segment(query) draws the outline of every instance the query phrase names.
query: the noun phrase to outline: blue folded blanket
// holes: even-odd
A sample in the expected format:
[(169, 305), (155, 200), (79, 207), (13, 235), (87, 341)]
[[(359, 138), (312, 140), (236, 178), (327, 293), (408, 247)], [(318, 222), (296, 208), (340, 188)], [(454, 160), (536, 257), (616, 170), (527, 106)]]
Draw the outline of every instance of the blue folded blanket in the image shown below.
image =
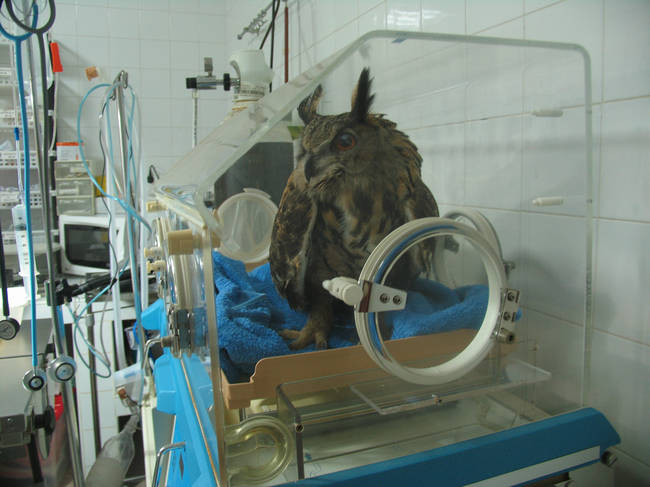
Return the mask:
[[(256, 362), (265, 357), (313, 351), (313, 345), (297, 352), (289, 349), (288, 344), (277, 332), (282, 329), (301, 329), (307, 321), (307, 314), (292, 310), (285, 299), (278, 294), (272, 281), (268, 263), (247, 273), (242, 263), (213, 252), (213, 261), (215, 285), (218, 291), (216, 302), (221, 365), (230, 383), (245, 381), (253, 374)], [(465, 328), (477, 328), (481, 325), (488, 302), (488, 287), (481, 285), (466, 286), (452, 290), (437, 282), (419, 279), (408, 293), (406, 309), (398, 312), (392, 312), (386, 321), (392, 329), (391, 338), (395, 339)], [(335, 348), (356, 345), (358, 341), (353, 318), (350, 313), (336, 318), (329, 339), (329, 348)]]

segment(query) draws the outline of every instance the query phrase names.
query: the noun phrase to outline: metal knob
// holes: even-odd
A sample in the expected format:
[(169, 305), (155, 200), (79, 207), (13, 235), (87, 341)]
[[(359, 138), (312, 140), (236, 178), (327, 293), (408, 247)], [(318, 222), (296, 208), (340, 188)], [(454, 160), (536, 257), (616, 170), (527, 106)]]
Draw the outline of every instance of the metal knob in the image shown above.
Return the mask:
[(40, 369), (30, 369), (24, 374), (23, 379), (23, 385), (26, 390), (35, 392), (42, 389), (46, 383), (47, 379), (46, 373)]
[(10, 317), (0, 320), (0, 338), (8, 341), (13, 339), (17, 334), (20, 328), (18, 321)]
[(48, 367), (48, 373), (53, 380), (57, 382), (66, 382), (74, 377), (76, 370), (76, 363), (71, 357), (64, 355), (60, 355), (53, 361), (52, 361)]

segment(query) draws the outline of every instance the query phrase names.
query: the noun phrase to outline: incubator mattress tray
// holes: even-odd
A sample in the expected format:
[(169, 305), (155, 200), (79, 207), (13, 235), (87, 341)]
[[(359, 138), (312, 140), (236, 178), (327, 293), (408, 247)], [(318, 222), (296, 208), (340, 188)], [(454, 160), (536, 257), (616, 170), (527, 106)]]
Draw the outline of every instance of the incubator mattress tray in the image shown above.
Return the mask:
[[(314, 392), (381, 378), (389, 375), (377, 367), (361, 345), (265, 358), (256, 363), (255, 372), (246, 383), (230, 383), (222, 371), (222, 386), (226, 405), (230, 410), (248, 407), (252, 400), (275, 397), (277, 385), (291, 383), (292, 390), (302, 393)], [(447, 332), (387, 341), (386, 345), (392, 355), (401, 362), (418, 362), (418, 366), (435, 364), (430, 357), (439, 357), (439, 363), (462, 351), (475, 335), (476, 330), (462, 329)], [(500, 345), (500, 353), (507, 353), (513, 349), (511, 345)]]

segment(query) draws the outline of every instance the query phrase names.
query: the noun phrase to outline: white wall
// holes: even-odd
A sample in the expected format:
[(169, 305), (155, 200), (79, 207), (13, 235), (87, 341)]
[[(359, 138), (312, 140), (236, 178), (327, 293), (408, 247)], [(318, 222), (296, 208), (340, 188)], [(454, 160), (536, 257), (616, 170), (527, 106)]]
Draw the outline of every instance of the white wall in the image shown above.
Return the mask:
[[(592, 394), (590, 403), (605, 413), (622, 437), (616, 469), (616, 486), (650, 485), (650, 302), (648, 298), (650, 287), (650, 193), (646, 190), (650, 175), (650, 0), (501, 0), (497, 1), (475, 0), (290, 0), (290, 76), (296, 75), (367, 31), (381, 28), (561, 41), (581, 43), (591, 55), (594, 111), (595, 163), (594, 332), (591, 370)], [(571, 324), (548, 319), (548, 329), (539, 335), (542, 360), (549, 364), (576, 364), (580, 359), (580, 334)], [(267, 4), (267, 0), (229, 0), (226, 5), (228, 50), (256, 47), (261, 40), (248, 35), (239, 42), (235, 36)], [(282, 82), (283, 15), (281, 11), (276, 32), (276, 83)], [(559, 265), (571, 264), (560, 243), (547, 248)], [(448, 140), (463, 140), (454, 126), (449, 126), (443, 135)], [(449, 154), (461, 163), (465, 162), (462, 150)], [(573, 312), (582, 313), (580, 299)], [(554, 336), (555, 343), (544, 340), (545, 335)], [(426, 162), (428, 148), (421, 148)], [(567, 216), (567, 231), (572, 228)]]
[[(212, 55), (217, 73), (225, 67), (227, 57), (225, 3), (213, 0), (57, 0), (57, 18), (53, 28), (53, 36), (61, 45), (63, 69), (59, 94), (59, 139), (76, 140), (76, 116), (81, 96), (97, 82), (111, 82), (121, 69), (125, 69), (140, 99), (142, 111), (143, 154), (146, 164), (153, 163), (163, 171), (180, 156), (188, 152), (191, 147), (192, 102), (189, 91), (185, 87), (185, 78), (203, 73), (203, 57)], [(199, 112), (200, 138), (219, 122), (230, 107), (230, 95), (221, 91), (203, 91), (201, 96)], [(82, 134), (89, 158), (99, 157), (96, 119), (101, 96), (97, 91), (85, 106), (82, 121)], [(89, 66), (99, 66), (101, 76), (99, 80), (87, 81), (83, 70)]]
[[(646, 191), (650, 175), (650, 6), (649, 0), (311, 0), (290, 0), (290, 74), (291, 78), (367, 31), (384, 28), (576, 42), (588, 48), (593, 63), (595, 158), (595, 212), (594, 293), (595, 331), (593, 339), (591, 404), (604, 412), (623, 438), (616, 467), (617, 486), (650, 485), (650, 302), (648, 298), (650, 286), (650, 192)], [(144, 160), (165, 167), (190, 149), (191, 103), (183, 78), (201, 72), (203, 55), (215, 57), (215, 72), (226, 71), (228, 54), (237, 49), (256, 47), (262, 38), (235, 38), (268, 0), (58, 0), (54, 35), (62, 44), (65, 70), (60, 93), (60, 134), (72, 138), (79, 98), (92, 85), (83, 78), (83, 67), (98, 64), (106, 81), (112, 79), (119, 69), (126, 68), (142, 98)], [(577, 332), (560, 320), (549, 325), (565, 338), (556, 344), (546, 343), (539, 337), (547, 363), (571, 363)], [(230, 96), (221, 92), (201, 93), (201, 134), (205, 134), (227, 112)], [(282, 11), (276, 31), (276, 83), (282, 83)], [(82, 120), (91, 154), (97, 156), (95, 121), (89, 115)], [(450, 126), (444, 135), (462, 143), (463, 135)], [(89, 113), (97, 113), (98, 101), (89, 105)], [(450, 155), (465, 163), (463, 152)], [(562, 262), (561, 244), (556, 252), (557, 262)]]

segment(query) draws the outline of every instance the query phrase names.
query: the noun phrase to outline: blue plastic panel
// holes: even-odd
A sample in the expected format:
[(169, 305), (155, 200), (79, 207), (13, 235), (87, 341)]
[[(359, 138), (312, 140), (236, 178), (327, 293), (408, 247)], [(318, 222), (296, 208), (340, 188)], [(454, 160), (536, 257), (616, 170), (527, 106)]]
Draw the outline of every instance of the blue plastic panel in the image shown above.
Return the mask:
[(599, 447), (601, 454), (608, 448), (620, 442), (620, 438), (606, 418), (598, 411), (591, 407), (474, 439), (416, 454), (284, 485), (337, 486), (373, 487), (379, 485), (422, 485), (425, 481), (438, 486), (463, 486), (594, 447)]

